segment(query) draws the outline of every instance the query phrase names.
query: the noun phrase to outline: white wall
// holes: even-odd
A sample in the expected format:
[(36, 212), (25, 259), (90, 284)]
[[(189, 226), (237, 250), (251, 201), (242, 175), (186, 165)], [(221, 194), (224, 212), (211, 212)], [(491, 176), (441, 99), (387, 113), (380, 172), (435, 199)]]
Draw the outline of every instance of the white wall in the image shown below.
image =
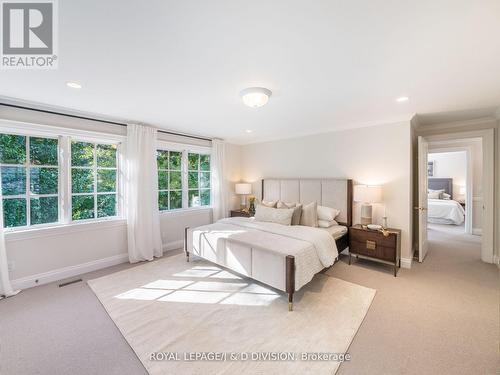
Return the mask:
[[(260, 198), (261, 178), (285, 177), (334, 177), (351, 178), (361, 184), (383, 184), (384, 201), (387, 207), (388, 222), (389, 226), (402, 229), (402, 258), (411, 259), (410, 240), (411, 138), (409, 122), (398, 123), (327, 133), (277, 141), (253, 144), (242, 146), (241, 153), (242, 180), (252, 182), (255, 194)], [(376, 207), (374, 214), (376, 223), (381, 221), (382, 207)], [(354, 222), (359, 222), (359, 207), (355, 204)]]
[(466, 185), (467, 156), (465, 151), (459, 151), (455, 152), (450, 152), (428, 153), (428, 161), (434, 161), (434, 177), (439, 178), (453, 178), (453, 195), (452, 199), (457, 200), (465, 200), (465, 195), (460, 193), (460, 187), (465, 187)]

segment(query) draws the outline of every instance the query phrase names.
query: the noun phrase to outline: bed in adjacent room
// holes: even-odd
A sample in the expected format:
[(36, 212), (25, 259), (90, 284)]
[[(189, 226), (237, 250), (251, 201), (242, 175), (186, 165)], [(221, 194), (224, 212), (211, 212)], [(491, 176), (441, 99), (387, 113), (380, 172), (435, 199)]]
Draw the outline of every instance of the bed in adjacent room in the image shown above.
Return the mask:
[[(292, 309), (293, 293), (312, 280), (315, 274), (334, 264), (340, 252), (348, 246), (347, 229), (352, 223), (352, 180), (342, 179), (264, 179), (262, 183), (262, 206), (257, 207), (256, 218), (237, 217), (222, 219), (215, 223), (195, 228), (186, 228), (185, 255), (193, 254), (287, 293), (289, 297), (289, 308)], [(282, 223), (281, 216), (286, 216)], [(265, 207), (266, 203), (273, 207)]]
[(461, 204), (455, 200), (452, 199), (453, 195), (453, 178), (429, 178), (428, 183), (428, 222), (436, 224), (443, 224), (460, 225), (464, 222), (465, 216), (465, 211)]

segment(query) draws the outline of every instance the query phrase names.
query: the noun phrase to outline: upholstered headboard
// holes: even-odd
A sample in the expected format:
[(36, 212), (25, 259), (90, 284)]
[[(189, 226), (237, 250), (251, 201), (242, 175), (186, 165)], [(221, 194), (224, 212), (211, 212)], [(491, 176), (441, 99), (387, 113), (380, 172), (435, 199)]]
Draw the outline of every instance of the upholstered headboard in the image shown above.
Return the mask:
[(445, 192), (453, 197), (453, 179), (451, 178), (428, 178), (428, 188), (432, 190), (439, 190), (443, 189)]
[(352, 180), (348, 179), (324, 178), (326, 179), (282, 179), (272, 178), (262, 180), (262, 199), (271, 201), (276, 200), (280, 200), (284, 202), (297, 202), (307, 204), (314, 201), (321, 205), (339, 209), (340, 213), (336, 219), (339, 224), (350, 226), (352, 225), (352, 218), (353, 186)]

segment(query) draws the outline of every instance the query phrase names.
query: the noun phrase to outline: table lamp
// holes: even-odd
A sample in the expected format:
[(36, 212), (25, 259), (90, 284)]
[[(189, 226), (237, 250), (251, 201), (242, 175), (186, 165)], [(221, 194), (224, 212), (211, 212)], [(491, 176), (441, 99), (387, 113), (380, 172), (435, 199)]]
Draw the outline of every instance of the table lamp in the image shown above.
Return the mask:
[(382, 201), (382, 190), (381, 186), (359, 185), (354, 185), (354, 201), (362, 203), (361, 210), (361, 225), (367, 225), (372, 223), (372, 203), (377, 203)]
[(236, 183), (235, 186), (235, 193), (242, 196), (241, 199), (241, 209), (245, 211), (247, 204), (246, 199), (247, 195), (251, 194), (251, 186), (253, 186), (249, 183)]

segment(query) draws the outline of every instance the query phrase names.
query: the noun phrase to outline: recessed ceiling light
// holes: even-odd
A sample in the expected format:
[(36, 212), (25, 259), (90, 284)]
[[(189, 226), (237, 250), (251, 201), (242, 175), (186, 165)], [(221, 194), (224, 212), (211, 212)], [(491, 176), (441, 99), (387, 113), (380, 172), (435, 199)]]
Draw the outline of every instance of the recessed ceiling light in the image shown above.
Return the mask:
[(245, 105), (254, 108), (260, 107), (264, 105), (268, 102), (270, 96), (271, 96), (272, 92), (268, 89), (260, 87), (250, 87), (252, 88), (247, 88), (241, 91), (240, 94)]
[(245, 132), (248, 133), (252, 133), (252, 130), (250, 129), (246, 129)]
[(74, 81), (70, 81), (66, 83), (67, 86), (71, 88), (77, 89), (81, 89), (82, 87), (83, 86), (79, 83)]
[(400, 102), (405, 102), (409, 100), (410, 99), (406, 96), (403, 96), (398, 98), (397, 97), (396, 101), (402, 103)]

